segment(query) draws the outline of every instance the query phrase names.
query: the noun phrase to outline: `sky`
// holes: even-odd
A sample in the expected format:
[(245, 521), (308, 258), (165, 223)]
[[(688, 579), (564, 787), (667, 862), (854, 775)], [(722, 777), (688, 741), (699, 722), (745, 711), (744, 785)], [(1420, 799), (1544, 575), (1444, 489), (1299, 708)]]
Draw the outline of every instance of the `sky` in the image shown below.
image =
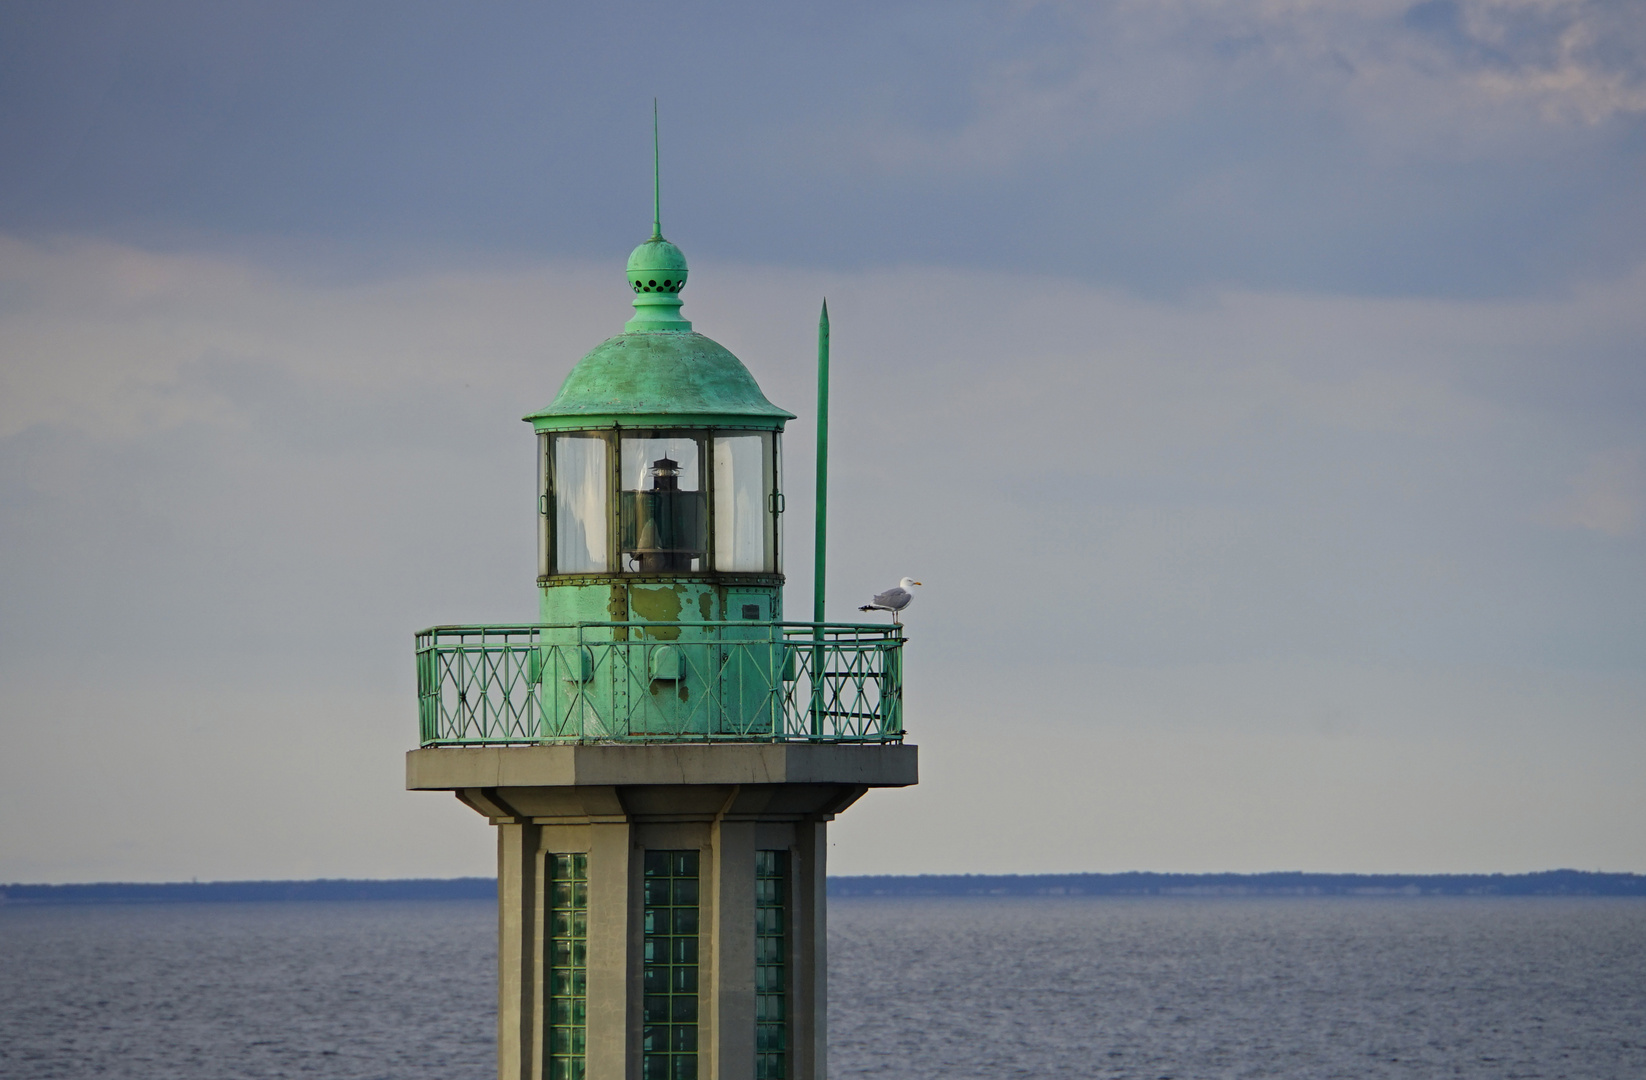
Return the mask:
[(403, 754), (417, 739), (412, 633), (431, 624), (529, 621), (535, 614), (533, 439), (520, 416), (549, 402), (570, 367), (629, 315), (623, 260), (650, 229), (651, 101), (660, 101), (664, 231), (692, 260), (684, 315), (743, 359), (772, 400), (796, 413), (786, 445), (789, 610), (809, 610), (815, 323), (826, 295), (833, 333), (829, 616), (838, 619), (906, 573), (924, 582), (908, 615), (906, 725), (922, 756), (919, 787), (871, 793), (831, 826), (832, 873), (1164, 871), (1515, 872), (1564, 867), (1646, 872), (1646, 92), (1646, 8), (1591, 0), (1186, 0), (966, 4), (9, 3), (0, 8), (0, 855), (0, 882), (444, 876), (493, 873), (489, 827), (446, 795), (403, 791)]

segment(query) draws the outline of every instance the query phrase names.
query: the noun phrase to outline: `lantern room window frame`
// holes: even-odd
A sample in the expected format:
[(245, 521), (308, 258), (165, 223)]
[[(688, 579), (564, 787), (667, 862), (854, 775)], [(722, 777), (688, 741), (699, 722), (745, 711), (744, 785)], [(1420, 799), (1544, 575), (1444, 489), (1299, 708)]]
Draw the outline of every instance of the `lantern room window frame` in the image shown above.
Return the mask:
[[(650, 578), (764, 580), (781, 576), (783, 552), (781, 518), (784, 507), (781, 430), (765, 426), (716, 425), (708, 426), (606, 426), (595, 428), (558, 428), (538, 431), (538, 580), (542, 585), (599, 578), (645, 580)], [(696, 450), (696, 479), (703, 506), (703, 553), (696, 569), (641, 568), (622, 551), (625, 494), (634, 496), (633, 477), (623, 476), (624, 440), (690, 440)], [(569, 438), (598, 440), (604, 444), (603, 490), (605, 546), (604, 568), (577, 567), (562, 570), (557, 549), (558, 493), (561, 487), (556, 474), (556, 441)], [(729, 460), (717, 468), (717, 439), (761, 438), (763, 560), (761, 568), (752, 568), (745, 549), (742, 566), (735, 569), (720, 568), (735, 557), (722, 549), (729, 538), (736, 544), (735, 524), (724, 519), (734, 493), (720, 491), (727, 468), (736, 476), (732, 446), (725, 448)]]

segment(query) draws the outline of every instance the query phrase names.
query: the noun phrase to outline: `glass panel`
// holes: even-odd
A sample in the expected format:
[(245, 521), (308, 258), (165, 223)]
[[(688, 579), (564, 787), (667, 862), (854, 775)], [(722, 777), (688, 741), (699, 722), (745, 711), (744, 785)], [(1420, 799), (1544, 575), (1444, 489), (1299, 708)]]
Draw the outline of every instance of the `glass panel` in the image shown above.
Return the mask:
[(608, 523), (607, 500), (608, 479), (607, 446), (605, 439), (597, 436), (561, 436), (554, 438), (555, 532), (555, 573), (605, 573), (608, 568)]
[(548, 1032), (548, 1074), (553, 1077), (581, 1078), (584, 1074), (586, 1046), (586, 908), (587, 854), (580, 853), (546, 855), (545, 862), (549, 880), (551, 934), (546, 949), (549, 971)]
[(538, 510), (538, 575), (542, 577), (551, 574), (550, 543), (551, 534), (549, 505), (550, 495), (550, 468), (549, 459), (551, 440), (547, 433), (540, 433), (538, 437), (538, 491), (540, 496)]
[(763, 433), (717, 435), (714, 440), (714, 506), (716, 569), (728, 571), (769, 571), (773, 568), (771, 537), (772, 498), (775, 488), (773, 481), (773, 461), (767, 435)]
[[(698, 997), (697, 939), (698, 853), (694, 851), (646, 851), (644, 861), (646, 879), (642, 1017), (643, 1076), (653, 1075), (652, 1070), (665, 1069), (668, 1078), (696, 1076)], [(660, 1051), (672, 1052), (665, 1058)]]
[(663, 437), (623, 437), (621, 444), (622, 489), (619, 507), (621, 569), (627, 572), (649, 573), (702, 571), (707, 548), (707, 509), (699, 462), (699, 449), (696, 440), (682, 436)]
[[(773, 572), (783, 573), (782, 517), (780, 513), (772, 515), (769, 544), (773, 554), (772, 561)], [(779, 434), (773, 433), (771, 437), (772, 441), (772, 457), (774, 464), (774, 489), (778, 494), (780, 508), (783, 494), (786, 490), (783, 472), (781, 438)], [(773, 618), (781, 617), (775, 612)]]
[(755, 1074), (758, 1080), (783, 1080), (787, 1075), (785, 1048), (787, 1044), (786, 1002), (787, 969), (783, 961), (784, 915), (786, 909), (788, 852), (783, 850), (761, 850), (756, 852), (756, 953)]

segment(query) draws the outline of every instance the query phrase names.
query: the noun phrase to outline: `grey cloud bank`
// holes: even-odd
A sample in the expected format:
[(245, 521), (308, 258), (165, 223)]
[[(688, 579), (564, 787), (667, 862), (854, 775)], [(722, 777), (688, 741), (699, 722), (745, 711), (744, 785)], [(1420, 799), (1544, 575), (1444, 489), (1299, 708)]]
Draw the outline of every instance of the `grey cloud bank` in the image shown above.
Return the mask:
[(945, 264), (1050, 274), (1165, 294), (1206, 285), (1402, 295), (1522, 295), (1631, 269), (1646, 233), (1638, 190), (1646, 109), (1646, 39), (1636, 5), (1565, 0), (1530, 5), (1492, 0), (1273, 4), (1197, 3), (849, 4), (822, 9), (720, 4), (712, 14), (670, 3), (597, 8), (527, 4), (151, 4), (11, 5), (3, 16), (0, 143), (29, 148), (0, 162), (0, 228), (16, 234), (109, 233), (147, 244), (221, 245), (243, 236), (345, 238), (375, 249), (474, 247), (538, 257), (600, 257), (630, 241), (630, 213), (646, 196), (644, 106), (654, 93), (664, 100), (668, 221), (701, 258), (838, 268)]
[[(1646, 697), (1638, 372), (1617, 359), (1642, 337), (1639, 276), (1539, 302), (1365, 300), (1243, 293), (1164, 303), (1039, 278), (928, 268), (844, 275), (698, 262), (687, 313), (751, 364), (773, 401), (808, 412), (813, 302), (827, 291), (835, 318), (834, 611), (841, 614), (893, 574), (917, 571), (927, 586), (910, 632), (909, 721), (926, 759), (920, 798), (884, 797), (839, 824), (839, 872), (1268, 869), (1479, 872), (1570, 865), (1640, 868)], [(6, 370), (3, 457), (5, 756), (3, 877), (12, 880), (485, 873), (490, 847), (463, 815), (398, 791), (399, 754), (414, 736), (409, 633), (432, 622), (531, 618), (531, 449), (521, 414), (549, 399), (567, 368), (626, 315), (619, 263), (468, 269), (323, 286), (246, 262), (103, 245), (11, 242), (3, 247), (7, 287), (43, 297), (0, 316)], [(1040, 797), (1021, 818), (978, 807), (972, 792), (1003, 777)], [(805, 595), (808, 520), (798, 497), (788, 523), (790, 587)], [(809, 424), (789, 439), (789, 487), (805, 489)], [(964, 851), (931, 843), (958, 814), (978, 820)], [(188, 811), (199, 803), (243, 806), (231, 822)]]

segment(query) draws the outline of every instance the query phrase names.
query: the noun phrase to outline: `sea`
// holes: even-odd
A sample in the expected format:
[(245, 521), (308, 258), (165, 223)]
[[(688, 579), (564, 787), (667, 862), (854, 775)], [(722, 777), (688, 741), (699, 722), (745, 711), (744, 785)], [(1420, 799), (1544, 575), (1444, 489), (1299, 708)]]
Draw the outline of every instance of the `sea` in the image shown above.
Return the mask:
[[(1646, 900), (1572, 897), (1152, 897), (838, 898), (830, 904), (830, 1075), (848, 1077), (1310, 1078), (1554, 1078), (1636, 1080), (1646, 1079)], [(484, 900), (0, 906), (0, 1076), (9, 1079), (217, 1080), (290, 1077), (488, 1080), (494, 1076), (495, 907)]]

